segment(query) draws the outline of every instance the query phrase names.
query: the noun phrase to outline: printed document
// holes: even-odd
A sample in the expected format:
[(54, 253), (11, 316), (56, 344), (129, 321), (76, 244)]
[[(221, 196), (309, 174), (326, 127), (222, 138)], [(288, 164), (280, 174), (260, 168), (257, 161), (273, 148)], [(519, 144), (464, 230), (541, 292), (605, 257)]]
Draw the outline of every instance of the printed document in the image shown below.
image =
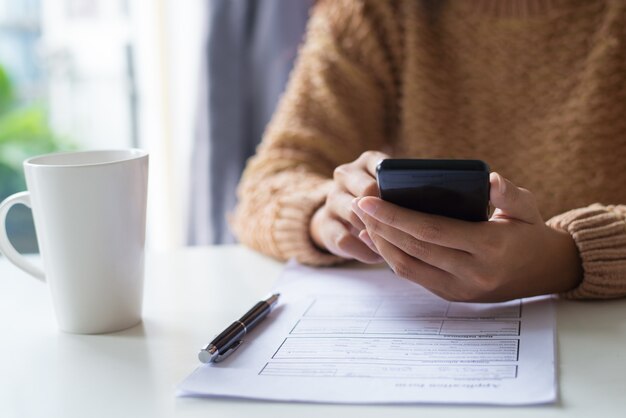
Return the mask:
[(515, 405), (554, 402), (556, 398), (555, 357), (555, 310), (551, 297), (524, 299), (501, 303), (481, 304), (449, 302), (434, 295), (418, 285), (397, 277), (387, 268), (310, 268), (289, 262), (274, 290), (281, 293), (278, 307), (257, 327), (248, 334), (240, 348), (222, 362), (198, 367), (179, 387), (179, 396), (231, 397), (283, 401), (342, 403), (450, 403)]

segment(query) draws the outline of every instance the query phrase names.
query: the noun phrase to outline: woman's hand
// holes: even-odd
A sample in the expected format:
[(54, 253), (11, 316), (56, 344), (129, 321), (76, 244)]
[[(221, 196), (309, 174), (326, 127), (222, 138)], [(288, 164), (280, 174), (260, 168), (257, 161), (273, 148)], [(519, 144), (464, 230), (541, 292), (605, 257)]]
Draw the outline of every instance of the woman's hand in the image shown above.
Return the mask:
[(419, 284), (445, 299), (457, 301), (492, 302), (537, 295), (564, 292), (577, 286), (582, 278), (582, 266), (575, 243), (569, 234), (550, 228), (544, 224), (533, 195), (527, 190), (516, 186), (496, 173), (490, 173), (491, 186), (490, 199), (496, 210), (489, 221), (474, 223), (412, 211), (372, 197), (354, 199), (353, 208), (366, 227), (360, 234), (361, 239), (374, 251), (384, 258), (397, 275)]
[(359, 239), (358, 234), (366, 227), (352, 209), (351, 202), (356, 198), (379, 195), (376, 180), (376, 167), (379, 161), (390, 157), (384, 153), (373, 151), (366, 151), (356, 161), (336, 167), (333, 175), (334, 185), (328, 195), (325, 203), (313, 216), (310, 227), (310, 233), (316, 245), (334, 254), (345, 258), (356, 259), (365, 263), (378, 263), (384, 260)]

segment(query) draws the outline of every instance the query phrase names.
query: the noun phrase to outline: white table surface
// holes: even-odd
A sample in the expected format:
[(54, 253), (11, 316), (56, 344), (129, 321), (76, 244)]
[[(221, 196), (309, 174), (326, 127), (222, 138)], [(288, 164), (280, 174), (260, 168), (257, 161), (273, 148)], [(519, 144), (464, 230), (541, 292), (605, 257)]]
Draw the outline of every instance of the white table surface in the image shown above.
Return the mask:
[(427, 417), (598, 417), (626, 416), (626, 300), (598, 302), (558, 301), (558, 364), (560, 400), (557, 404), (531, 407), (397, 406), (367, 406), (296, 404), (217, 399), (175, 398), (175, 386), (197, 366), (197, 350), (213, 335), (267, 293), (282, 268), (281, 264), (239, 246), (188, 249), (166, 254), (150, 254), (147, 263), (143, 323), (126, 331), (107, 335), (74, 335), (58, 332), (47, 287), (18, 270), (0, 256), (0, 417), (78, 417), (85, 418), (108, 417), (298, 417)]

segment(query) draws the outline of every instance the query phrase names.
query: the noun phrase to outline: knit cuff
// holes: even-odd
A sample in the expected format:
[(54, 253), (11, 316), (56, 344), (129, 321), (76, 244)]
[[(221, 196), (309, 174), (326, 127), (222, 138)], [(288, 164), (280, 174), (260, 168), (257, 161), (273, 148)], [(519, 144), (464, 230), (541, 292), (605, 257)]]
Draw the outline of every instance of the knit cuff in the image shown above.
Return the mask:
[(594, 204), (588, 207), (572, 210), (563, 214), (555, 216), (548, 221), (547, 225), (567, 232), (571, 234), (578, 248), (582, 262), (584, 274), (583, 280), (578, 287), (560, 295), (569, 299), (606, 299), (626, 296), (626, 223), (623, 214), (613, 206), (606, 206), (598, 204)]
[(276, 247), (277, 253), (282, 255), (282, 258), (288, 259), (295, 258), (299, 263), (317, 266), (324, 266), (333, 265), (345, 261), (345, 259), (322, 250), (315, 245), (310, 234), (310, 224), (313, 216), (317, 209), (323, 205), (332, 184), (332, 180), (324, 180), (302, 189), (298, 192), (292, 193), (280, 199), (272, 231), (273, 237), (273, 242)]

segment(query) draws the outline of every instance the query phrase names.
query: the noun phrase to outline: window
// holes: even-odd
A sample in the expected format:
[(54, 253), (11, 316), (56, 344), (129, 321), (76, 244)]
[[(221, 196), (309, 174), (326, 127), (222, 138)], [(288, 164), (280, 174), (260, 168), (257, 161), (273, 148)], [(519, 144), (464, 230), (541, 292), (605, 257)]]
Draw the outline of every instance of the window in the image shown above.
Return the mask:
[[(174, 0), (141, 1), (135, 0), (0, 0), (0, 65), (5, 65), (22, 103), (36, 102), (45, 104), (45, 115), (53, 135), (58, 141), (50, 151), (70, 146), (79, 149), (94, 149), (140, 147), (150, 151), (151, 159), (147, 239), (149, 247), (160, 249), (177, 247), (184, 244), (189, 157), (193, 133), (204, 5), (201, 0), (186, 1), (183, 6)], [(26, 226), (15, 227), (24, 232), (25, 245), (18, 244), (18, 232), (11, 230), (10, 234), (19, 251), (36, 251), (36, 242)], [(10, 217), (30, 220), (29, 210), (12, 209)], [(30, 153), (25, 151), (13, 159), (21, 176), (20, 161)], [(16, 184), (0, 198), (24, 188), (23, 184)], [(7, 184), (8, 174), (0, 172), (0, 184)], [(6, 148), (0, 142), (0, 160), (6, 157)]]

